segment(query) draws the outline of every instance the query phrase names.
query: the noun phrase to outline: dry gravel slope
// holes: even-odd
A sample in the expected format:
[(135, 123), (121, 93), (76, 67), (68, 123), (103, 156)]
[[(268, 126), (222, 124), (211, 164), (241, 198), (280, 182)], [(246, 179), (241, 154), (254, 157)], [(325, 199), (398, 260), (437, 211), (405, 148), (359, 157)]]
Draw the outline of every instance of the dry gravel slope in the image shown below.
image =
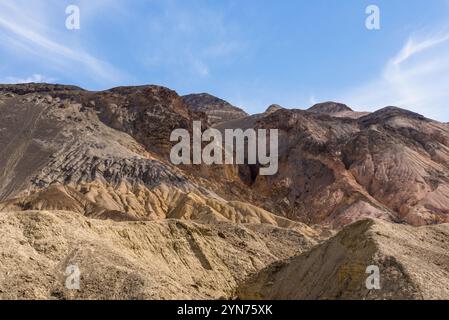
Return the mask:
[[(238, 284), (251, 274), (280, 259), (284, 259), (309, 249), (317, 243), (314, 239), (297, 231), (258, 224), (238, 225), (226, 222), (206, 225), (176, 220), (166, 220), (155, 222), (119, 222), (90, 219), (76, 213), (60, 211), (27, 211), (23, 212), (5, 212), (0, 215), (0, 299), (209, 299), (232, 298)], [(81, 291), (65, 289), (66, 269), (70, 265), (77, 265), (81, 273)]]
[[(346, 227), (337, 235), (309, 251), (287, 261), (275, 263), (252, 277), (239, 287), (238, 296), (242, 299), (449, 299), (449, 225), (415, 227), (393, 224), (379, 220), (365, 220)], [(370, 276), (366, 272), (367, 266), (379, 266), (381, 290), (367, 290), (366, 279)]]

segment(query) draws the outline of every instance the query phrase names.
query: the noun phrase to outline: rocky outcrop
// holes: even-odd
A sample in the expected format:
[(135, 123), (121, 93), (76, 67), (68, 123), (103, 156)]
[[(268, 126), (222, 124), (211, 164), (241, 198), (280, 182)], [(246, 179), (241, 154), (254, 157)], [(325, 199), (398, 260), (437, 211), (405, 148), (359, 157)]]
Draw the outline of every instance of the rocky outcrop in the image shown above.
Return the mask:
[(276, 111), (284, 109), (283, 107), (277, 104), (272, 104), (274, 105), (270, 105), (265, 112), (265, 114), (270, 114), (276, 112)]
[(346, 105), (344, 104), (332, 102), (327, 102), (323, 103), (317, 104), (308, 109), (308, 111), (317, 113), (321, 113), (330, 114), (342, 112), (353, 112), (353, 110)]

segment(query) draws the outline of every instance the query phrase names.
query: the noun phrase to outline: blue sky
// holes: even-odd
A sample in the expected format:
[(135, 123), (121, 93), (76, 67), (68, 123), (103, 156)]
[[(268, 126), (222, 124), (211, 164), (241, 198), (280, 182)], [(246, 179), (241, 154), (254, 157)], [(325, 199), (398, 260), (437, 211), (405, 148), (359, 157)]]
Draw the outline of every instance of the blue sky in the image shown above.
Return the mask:
[[(153, 84), (163, 85), (175, 90), (180, 94), (208, 92), (244, 108), (250, 113), (263, 112), (272, 102), (291, 108), (306, 108), (316, 102), (331, 100), (343, 102), (358, 110), (373, 110), (389, 105), (401, 106), (443, 121), (449, 121), (449, 0), (443, 0), (242, 0), (0, 0), (0, 82), (9, 83), (40, 81), (79, 85), (87, 89), (97, 90), (122, 85)], [(380, 7), (381, 29), (376, 32), (365, 29), (365, 9), (371, 3)], [(65, 29), (66, 7), (72, 4), (79, 5), (81, 16), (81, 30), (69, 30)]]

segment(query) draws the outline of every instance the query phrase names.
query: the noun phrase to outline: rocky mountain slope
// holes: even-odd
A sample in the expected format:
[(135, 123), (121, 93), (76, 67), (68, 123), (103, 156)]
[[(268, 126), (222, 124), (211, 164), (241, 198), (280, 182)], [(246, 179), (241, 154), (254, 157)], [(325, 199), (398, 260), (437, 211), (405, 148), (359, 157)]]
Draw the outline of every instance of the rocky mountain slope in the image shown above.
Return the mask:
[[(168, 216), (172, 198), (193, 193), (202, 198), (212, 198), (222, 202), (233, 201), (244, 202), (283, 217), (311, 224), (321, 224), (340, 227), (366, 217), (372, 217), (418, 225), (447, 222), (449, 203), (449, 128), (444, 124), (398, 108), (390, 107), (368, 114), (355, 114), (350, 108), (342, 104), (328, 103), (317, 105), (306, 111), (271, 107), (265, 113), (222, 122), (216, 125), (221, 131), (230, 128), (280, 129), (280, 164), (278, 174), (273, 176), (258, 176), (258, 165), (220, 166), (172, 166), (168, 158), (172, 144), (169, 140), (170, 133), (177, 128), (191, 129), (194, 120), (202, 120), (204, 130), (210, 124), (206, 114), (185, 104), (185, 100), (169, 89), (153, 86), (115, 88), (102, 92), (88, 92), (73, 86), (32, 85), (0, 86), (0, 148), (5, 151), (0, 155), (0, 207), (14, 209), (26, 207), (36, 201), (26, 198), (55, 185), (68, 186), (88, 198), (89, 206), (98, 205), (106, 211), (114, 211), (144, 219)], [(74, 209), (52, 205), (48, 209)], [(45, 205), (31, 207), (45, 210)]]
[[(169, 89), (153, 86), (115, 88), (102, 92), (89, 92), (76, 87), (39, 84), (0, 86), (0, 148), (5, 151), (0, 155), (0, 207), (16, 209), (26, 207), (35, 202), (27, 197), (56, 185), (68, 186), (88, 198), (80, 202), (98, 205), (106, 211), (114, 211), (144, 219), (169, 216), (168, 200), (178, 195), (194, 193), (200, 197), (213, 198), (221, 202), (238, 201), (250, 204), (280, 216), (310, 224), (322, 224), (339, 227), (366, 217), (372, 217), (418, 225), (448, 222), (449, 128), (444, 124), (398, 108), (389, 107), (370, 114), (355, 114), (350, 108), (342, 104), (328, 103), (317, 105), (306, 111), (285, 109), (278, 106), (268, 109), (266, 113), (222, 122), (217, 125), (218, 129), (234, 128), (275, 128), (280, 130), (280, 166), (278, 174), (273, 176), (258, 176), (258, 165), (222, 166), (172, 166), (168, 158), (172, 144), (168, 139), (173, 129), (180, 128), (191, 130), (193, 120), (202, 120), (204, 130), (209, 122), (206, 114), (185, 104), (185, 100)], [(70, 207), (51, 206), (47, 209), (74, 209)], [(30, 206), (42, 209), (46, 206)], [(351, 113), (350, 118), (342, 114)]]
[[(322, 112), (284, 109), (261, 115), (257, 115), (221, 124), (219, 128), (279, 128), (280, 162), (278, 174), (273, 176), (254, 176), (249, 185), (259, 195), (263, 195), (265, 200), (254, 199), (256, 204), (292, 219), (314, 224), (327, 224), (337, 227), (368, 217), (381, 218), (386, 220), (419, 225), (448, 222), (449, 199), (447, 190), (449, 173), (449, 131), (446, 125), (402, 109), (390, 107), (359, 117), (349, 117), (332, 116), (334, 104), (330, 104), (324, 112), (320, 105)], [(335, 112), (341, 112), (340, 105)]]

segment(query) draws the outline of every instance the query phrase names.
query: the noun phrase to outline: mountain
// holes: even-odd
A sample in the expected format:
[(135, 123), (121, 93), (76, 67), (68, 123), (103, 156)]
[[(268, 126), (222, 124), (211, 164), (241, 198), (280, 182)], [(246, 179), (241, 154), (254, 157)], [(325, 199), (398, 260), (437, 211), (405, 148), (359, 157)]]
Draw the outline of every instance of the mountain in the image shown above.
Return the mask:
[(344, 104), (332, 102), (327, 102), (323, 103), (317, 104), (308, 109), (308, 111), (317, 113), (332, 114), (342, 112), (353, 112), (353, 110), (346, 105)]
[(232, 105), (226, 101), (206, 93), (200, 94), (193, 94), (187, 95), (182, 97), (183, 102), (192, 110), (204, 112), (207, 116), (211, 124), (217, 124), (231, 120), (242, 118), (249, 115), (243, 110)]
[[(99, 216), (113, 213), (145, 220), (168, 217), (182, 198), (193, 193), (199, 199), (214, 199), (220, 203), (241, 202), (278, 216), (305, 223), (341, 227), (367, 217), (380, 218), (391, 221), (420, 225), (448, 222), (449, 195), (449, 129), (446, 125), (402, 109), (390, 107), (358, 117), (342, 117), (333, 113), (352, 112), (348, 107), (334, 103), (326, 103), (305, 111), (272, 107), (265, 113), (227, 121), (216, 125), (220, 130), (231, 128), (279, 129), (279, 173), (273, 176), (259, 176), (257, 165), (219, 166), (172, 166), (168, 157), (173, 143), (169, 141), (170, 133), (177, 128), (192, 130), (193, 120), (200, 120), (206, 129), (209, 122), (204, 112), (190, 109), (175, 92), (159, 86), (124, 87), (98, 92), (89, 92), (76, 87), (39, 84), (1, 86), (0, 146), (3, 151), (0, 157), (0, 208), (16, 210), (31, 209), (68, 209), (85, 214)], [(69, 203), (60, 205), (51, 199), (66, 199)]]
[(277, 175), (264, 177), (255, 175), (247, 182), (256, 195), (253, 202), (266, 209), (289, 218), (311, 224), (323, 224), (340, 227), (367, 217), (381, 218), (390, 221), (421, 225), (448, 222), (449, 197), (447, 192), (449, 172), (449, 131), (446, 125), (400, 108), (389, 107), (357, 118), (334, 116), (327, 113), (282, 109), (272, 113), (251, 116), (221, 124), (219, 128), (268, 128), (279, 129), (279, 171)]
[(277, 104), (272, 104), (274, 105), (270, 105), (265, 112), (265, 114), (268, 114), (273, 113), (279, 110), (282, 110), (283, 108), (283, 107)]
[[(292, 282), (296, 279), (289, 270), (316, 260), (303, 257), (318, 252), (322, 259), (339, 263), (352, 256), (343, 249), (333, 254), (322, 248), (343, 242), (355, 250), (364, 265), (370, 260), (362, 254), (368, 249), (360, 247), (376, 228), (387, 234), (384, 247), (372, 247), (367, 254), (393, 256), (398, 262), (398, 268), (414, 268), (414, 264), (430, 270), (420, 259), (429, 255), (428, 263), (435, 263), (436, 275), (427, 275), (445, 285), (441, 277), (446, 271), (432, 254), (445, 249), (445, 223), (449, 222), (449, 129), (447, 125), (403, 109), (389, 106), (372, 113), (359, 113), (342, 104), (330, 102), (314, 106), (310, 110), (288, 109), (273, 104), (262, 114), (248, 115), (209, 95), (180, 96), (171, 89), (153, 85), (115, 88), (96, 92), (73, 86), (42, 84), (0, 85), (0, 229), (3, 235), (0, 244), (0, 298), (80, 299), (84, 298), (205, 299), (258, 297), (320, 297), (316, 291), (298, 292), (291, 290), (271, 268), (281, 268)], [(203, 129), (279, 129), (279, 171), (272, 176), (259, 175), (260, 165), (172, 165), (169, 155), (174, 143), (169, 140), (173, 129), (184, 129), (192, 133), (194, 121), (200, 121)], [(417, 278), (405, 278), (403, 285), (412, 288), (407, 294), (396, 287), (387, 292), (367, 295), (373, 299), (387, 297), (445, 297), (447, 292), (438, 286), (434, 291), (424, 288)], [(313, 270), (317, 277), (323, 272), (324, 278), (304, 278), (306, 287), (318, 280), (323, 297), (363, 298), (364, 291), (355, 294), (328, 281), (332, 270)], [(77, 293), (64, 290), (62, 281), (65, 268), (74, 262), (81, 266), (85, 288)], [(389, 239), (398, 246), (398, 257), (385, 251)], [(271, 283), (284, 287), (286, 291), (271, 288)], [(407, 237), (415, 232), (420, 235), (417, 239)], [(409, 261), (401, 256), (410, 253)]]
[[(193, 120), (203, 121), (203, 129), (210, 125), (203, 111), (191, 110), (174, 91), (158, 86), (124, 87), (98, 92), (89, 92), (76, 87), (38, 84), (1, 86), (0, 146), (3, 151), (0, 157), (0, 209), (68, 209), (90, 215), (117, 213), (143, 220), (167, 217), (181, 198), (193, 193), (200, 199), (212, 199), (224, 203), (231, 201), (245, 203), (275, 215), (305, 223), (341, 227), (367, 217), (380, 218), (391, 221), (420, 225), (448, 222), (449, 195), (449, 129), (446, 125), (402, 109), (390, 107), (358, 117), (342, 117), (333, 113), (352, 112), (347, 106), (327, 102), (305, 111), (272, 107), (265, 113), (227, 121), (216, 125), (221, 131), (227, 128), (279, 129), (279, 173), (273, 176), (259, 176), (258, 165), (219, 166), (172, 166), (168, 157), (173, 143), (168, 140), (173, 129), (184, 128), (191, 131)], [(67, 194), (83, 205), (56, 205), (52, 199), (54, 192)]]
[(315, 105), (308, 109), (309, 113), (310, 112), (321, 114), (326, 114), (335, 117), (342, 117), (357, 118), (369, 114), (366, 112), (354, 112), (351, 108), (344, 104), (333, 102), (326, 102), (320, 103)]

